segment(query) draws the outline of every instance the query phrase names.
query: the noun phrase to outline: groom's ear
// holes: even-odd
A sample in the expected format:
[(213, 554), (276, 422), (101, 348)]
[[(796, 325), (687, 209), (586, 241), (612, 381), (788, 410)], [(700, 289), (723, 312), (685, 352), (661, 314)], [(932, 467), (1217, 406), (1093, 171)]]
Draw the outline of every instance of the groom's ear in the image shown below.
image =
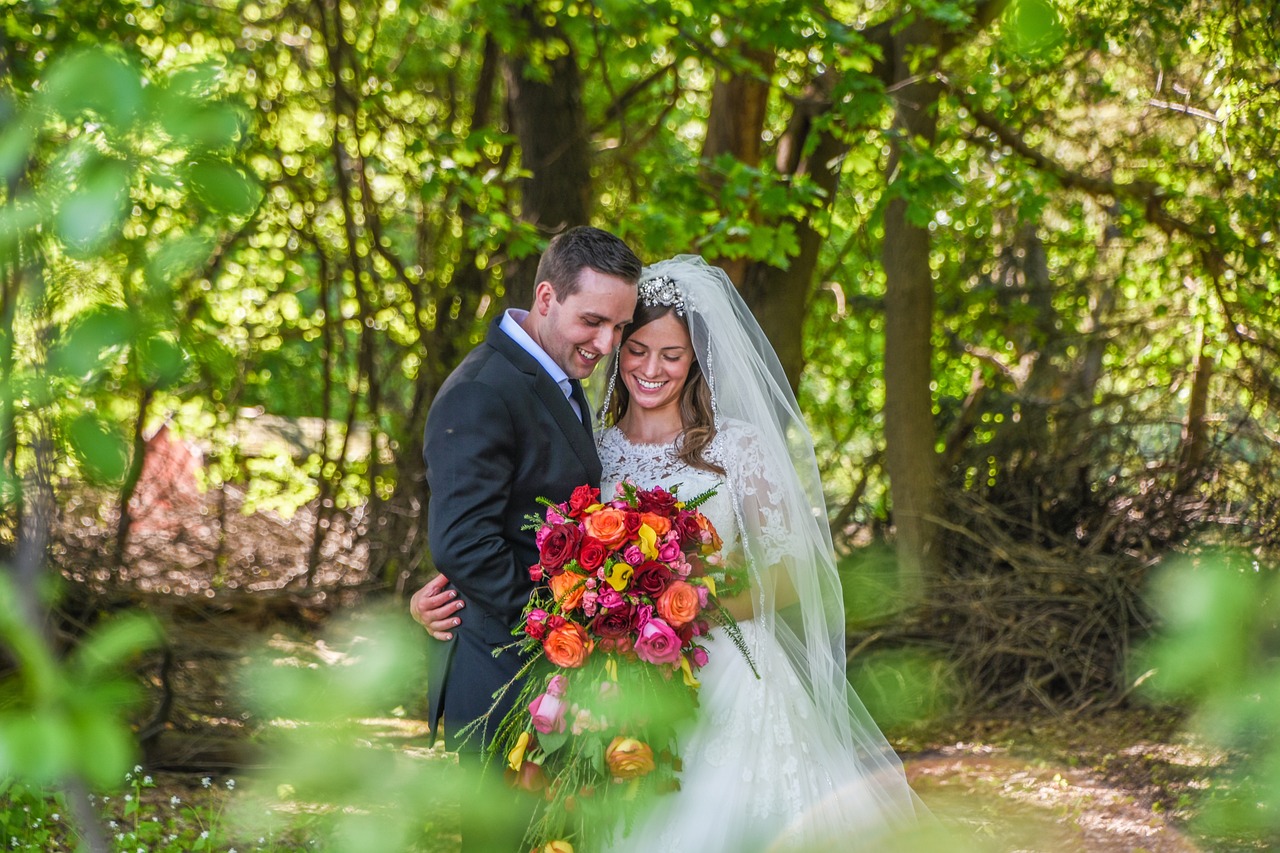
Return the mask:
[(549, 281), (543, 280), (536, 285), (534, 295), (532, 311), (543, 317), (547, 316), (551, 308), (551, 304), (556, 298), (554, 289)]

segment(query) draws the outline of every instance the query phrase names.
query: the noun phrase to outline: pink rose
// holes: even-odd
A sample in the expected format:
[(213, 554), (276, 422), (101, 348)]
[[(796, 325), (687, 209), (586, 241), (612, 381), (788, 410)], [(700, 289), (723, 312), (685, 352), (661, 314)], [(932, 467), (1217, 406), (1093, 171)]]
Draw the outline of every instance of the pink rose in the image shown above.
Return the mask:
[(546, 689), (546, 693), (554, 697), (560, 697), (564, 695), (567, 689), (568, 681), (566, 677), (562, 674), (557, 674), (550, 679)]
[(666, 563), (673, 564), (682, 554), (679, 543), (668, 538), (658, 549), (658, 559)]
[(647, 620), (640, 629), (634, 648), (636, 654), (640, 659), (653, 664), (673, 664), (679, 661), (680, 656), (681, 640), (672, 627), (660, 618), (654, 617)]
[(609, 585), (606, 585), (598, 591), (598, 604), (601, 608), (608, 609), (613, 609), (618, 607), (625, 603), (625, 599), (622, 594)]
[(623, 558), (630, 566), (637, 566), (644, 562), (645, 557), (639, 546), (634, 544), (628, 546), (623, 552)]
[(533, 727), (539, 732), (545, 734), (565, 731), (567, 707), (561, 696), (553, 696), (549, 693), (544, 693), (535, 698), (529, 706), (529, 711), (532, 716)]
[(708, 661), (708, 654), (706, 650), (700, 647), (695, 647), (692, 651), (691, 656), (693, 666), (700, 668), (705, 666)]

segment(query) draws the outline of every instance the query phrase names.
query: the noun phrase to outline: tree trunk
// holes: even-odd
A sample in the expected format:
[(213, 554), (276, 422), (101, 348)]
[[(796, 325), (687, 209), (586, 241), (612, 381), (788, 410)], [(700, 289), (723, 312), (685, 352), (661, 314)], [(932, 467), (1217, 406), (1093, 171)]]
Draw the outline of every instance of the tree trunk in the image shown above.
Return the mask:
[[(521, 182), (521, 220), (533, 224), (546, 237), (589, 221), (592, 196), (588, 140), (577, 61), (571, 43), (556, 25), (547, 26), (534, 3), (523, 3), (513, 15), (527, 27), (526, 50), (507, 56), (504, 65), (508, 108), (521, 153), (522, 165), (530, 175)], [(509, 258), (504, 270), (508, 306), (526, 307), (532, 302), (537, 257)], [(535, 68), (529, 57), (536, 53), (556, 57), (541, 61), (542, 68)], [(533, 44), (543, 44), (543, 50), (532, 51)]]
[(906, 146), (932, 142), (936, 128), (936, 109), (941, 89), (930, 75), (921, 75), (911, 66), (908, 48), (937, 43), (931, 24), (917, 20), (892, 36), (892, 70), (896, 109), (888, 166), (890, 200), (885, 208), (883, 258), (886, 280), (885, 313), (885, 407), (886, 469), (889, 479), (903, 594), (907, 602), (919, 599), (928, 578), (935, 573), (935, 526), (930, 518), (937, 512), (936, 435), (931, 396), (934, 292), (929, 260), (930, 250), (929, 231), (908, 219), (909, 188), (893, 185), (905, 180), (899, 171)]

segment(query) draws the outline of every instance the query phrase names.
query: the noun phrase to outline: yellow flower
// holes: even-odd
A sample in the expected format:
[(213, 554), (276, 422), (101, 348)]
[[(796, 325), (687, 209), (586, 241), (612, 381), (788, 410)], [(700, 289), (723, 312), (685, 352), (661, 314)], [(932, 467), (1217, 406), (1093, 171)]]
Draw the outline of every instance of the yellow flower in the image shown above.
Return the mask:
[(608, 655), (606, 662), (606, 671), (611, 681), (616, 682), (618, 678), (617, 669), (617, 662), (613, 655)]
[(647, 524), (642, 524), (639, 529), (638, 534), (641, 549), (644, 554), (651, 559), (656, 559), (658, 555), (656, 544), (657, 538), (657, 534), (655, 530)]
[(520, 735), (515, 746), (511, 750), (508, 754), (507, 759), (508, 765), (511, 770), (517, 772), (521, 769), (524, 761), (524, 756), (531, 739), (529, 731), (524, 731)]
[(613, 589), (619, 592), (627, 588), (629, 584), (634, 571), (633, 567), (623, 561), (617, 561), (610, 567), (606, 580)]
[(694, 676), (691, 666), (687, 657), (682, 655), (680, 665), (683, 676), (683, 681), (685, 685), (696, 689), (700, 687), (700, 681)]
[(574, 847), (566, 840), (559, 839), (551, 841), (545, 844), (538, 853), (574, 853)]
[(705, 576), (700, 579), (702, 583), (707, 589), (712, 596), (716, 596), (716, 585), (714, 579), (710, 576)]

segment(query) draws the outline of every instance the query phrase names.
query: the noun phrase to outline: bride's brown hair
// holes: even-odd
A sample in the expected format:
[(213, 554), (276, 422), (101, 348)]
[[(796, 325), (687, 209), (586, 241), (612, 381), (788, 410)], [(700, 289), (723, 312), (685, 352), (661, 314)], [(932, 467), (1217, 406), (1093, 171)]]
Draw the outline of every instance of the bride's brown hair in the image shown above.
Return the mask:
[[(676, 442), (676, 455), (683, 463), (725, 477), (725, 469), (711, 460), (706, 455), (716, 431), (710, 386), (695, 353), (681, 391), (679, 405), (683, 428)], [(688, 332), (688, 322), (671, 306), (637, 304), (633, 322), (625, 328), (618, 351), (614, 354), (609, 373), (616, 376), (621, 349), (634, 332), (668, 314), (673, 314)], [(626, 412), (630, 402), (630, 394), (624, 382), (617, 380), (606, 410), (607, 422), (616, 425)]]

